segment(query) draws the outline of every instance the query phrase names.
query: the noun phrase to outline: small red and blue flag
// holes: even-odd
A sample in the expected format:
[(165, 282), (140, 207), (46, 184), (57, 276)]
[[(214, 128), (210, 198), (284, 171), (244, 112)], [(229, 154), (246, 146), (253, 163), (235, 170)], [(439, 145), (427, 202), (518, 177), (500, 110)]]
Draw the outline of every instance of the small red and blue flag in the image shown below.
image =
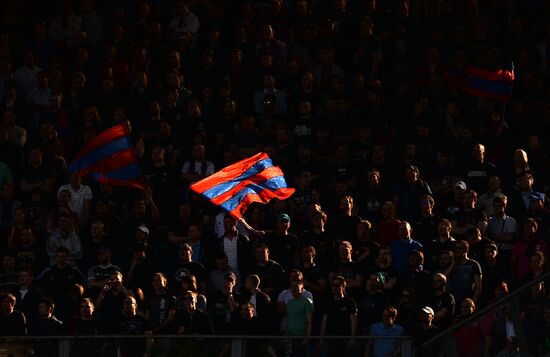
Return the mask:
[(210, 176), (191, 185), (191, 189), (195, 192), (205, 197), (213, 203), (223, 209), (237, 219), (241, 219), (248, 206), (254, 202), (266, 204), (273, 198), (277, 198), (283, 200), (288, 198), (296, 191), (292, 188), (288, 188), (282, 170), (278, 167), (273, 165), (272, 161), (266, 153), (259, 153), (251, 157), (244, 159), (236, 163), (226, 167)]
[(494, 71), (479, 68), (472, 66), (468, 66), (463, 70), (448, 71), (443, 75), (452, 88), (465, 92), (471, 95), (489, 98), (503, 102), (508, 102), (512, 94), (514, 78), (514, 68), (513, 63), (506, 69), (502, 69)]
[(144, 189), (141, 170), (126, 125), (122, 124), (118, 124), (104, 131), (88, 142), (78, 153), (69, 167), (70, 172), (82, 177), (86, 176), (90, 176), (98, 182), (121, 186), (130, 186), (140, 189)]

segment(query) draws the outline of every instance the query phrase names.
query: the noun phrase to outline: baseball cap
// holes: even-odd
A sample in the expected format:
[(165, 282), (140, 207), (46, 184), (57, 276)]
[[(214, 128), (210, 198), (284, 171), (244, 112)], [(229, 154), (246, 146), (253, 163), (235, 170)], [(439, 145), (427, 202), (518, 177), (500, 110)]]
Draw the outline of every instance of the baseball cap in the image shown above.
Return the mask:
[(428, 306), (425, 306), (420, 310), (428, 314), (432, 314), (430, 315), (434, 316), (434, 312), (432, 308)]
[(279, 222), (283, 221), (290, 222), (290, 218), (288, 214), (284, 213), (277, 215), (277, 221)]
[(529, 197), (531, 201), (540, 201), (540, 200), (544, 201), (545, 199), (545, 195), (543, 193), (534, 191), (530, 193)]
[(462, 190), (466, 190), (467, 186), (465, 182), (463, 181), (460, 181), (456, 182), (456, 183), (454, 187), (456, 188), (454, 189), (459, 188)]
[(149, 229), (144, 225), (142, 225), (138, 227), (137, 230), (141, 231), (147, 234), (148, 236), (150, 233)]

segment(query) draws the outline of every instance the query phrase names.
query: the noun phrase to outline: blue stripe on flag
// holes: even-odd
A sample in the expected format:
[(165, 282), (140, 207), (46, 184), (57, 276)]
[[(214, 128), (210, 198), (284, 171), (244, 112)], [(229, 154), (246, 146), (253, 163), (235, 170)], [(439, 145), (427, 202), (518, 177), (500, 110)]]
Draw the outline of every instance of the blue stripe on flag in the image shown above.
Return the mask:
[(92, 177), (96, 180), (103, 176), (110, 179), (121, 180), (130, 180), (135, 179), (141, 176), (141, 172), (140, 167), (138, 163), (135, 163), (128, 165), (113, 171), (104, 173), (91, 173)]
[(236, 208), (243, 199), (249, 194), (258, 193), (266, 189), (271, 191), (275, 191), (280, 188), (286, 188), (287, 186), (284, 176), (277, 176), (269, 179), (259, 184), (251, 183), (239, 191), (235, 196), (219, 205), (229, 212)]
[(69, 172), (75, 172), (79, 170), (88, 168), (93, 166), (116, 153), (127, 149), (132, 147), (130, 140), (130, 138), (126, 136), (113, 141), (105, 145), (101, 146), (90, 152), (83, 157), (79, 160), (73, 163), (69, 168)]

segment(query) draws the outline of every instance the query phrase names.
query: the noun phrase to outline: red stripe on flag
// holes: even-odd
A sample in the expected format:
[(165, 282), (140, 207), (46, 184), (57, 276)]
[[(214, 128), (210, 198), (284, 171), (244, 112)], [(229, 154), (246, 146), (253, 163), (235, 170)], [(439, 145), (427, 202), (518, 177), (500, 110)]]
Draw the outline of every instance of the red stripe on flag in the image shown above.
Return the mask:
[(491, 81), (503, 80), (513, 82), (514, 80), (514, 71), (506, 70), (500, 70), (492, 71), (479, 68), (471, 66), (466, 66), (465, 73), (469, 75), (485, 79)]
[(105, 131), (101, 133), (86, 144), (79, 152), (73, 160), (73, 162), (78, 160), (92, 151), (113, 141), (129, 135), (126, 125), (122, 124), (118, 124)]

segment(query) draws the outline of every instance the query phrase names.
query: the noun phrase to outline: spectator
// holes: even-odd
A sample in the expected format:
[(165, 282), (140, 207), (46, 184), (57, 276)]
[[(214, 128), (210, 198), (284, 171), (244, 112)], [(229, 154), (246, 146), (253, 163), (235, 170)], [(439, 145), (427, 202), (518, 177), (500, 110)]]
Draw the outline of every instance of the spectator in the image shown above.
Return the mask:
[[(286, 312), (287, 320), (285, 334), (291, 336), (312, 336), (314, 304), (312, 300), (305, 296), (303, 286), (302, 280), (291, 280), (290, 290), (293, 297), (286, 302)], [(291, 356), (305, 356), (308, 340), (306, 339), (302, 340), (298, 338), (293, 338), (291, 344)]]
[(434, 292), (433, 301), (431, 304), (434, 308), (434, 321), (439, 328), (444, 329), (449, 327), (454, 319), (455, 309), (455, 299), (453, 295), (446, 291), (447, 278), (444, 274), (436, 273), (433, 278), (433, 288)]
[(37, 317), (29, 322), (29, 336), (48, 336), (52, 335), (54, 336), (61, 335), (64, 331), (64, 324), (53, 315), (54, 310), (55, 306), (51, 300), (45, 299), (40, 301), (37, 307)]
[(27, 335), (27, 324), (25, 315), (21, 312), (14, 309), (16, 303), (16, 299), (14, 295), (8, 294), (2, 298), (2, 303), (0, 319), (0, 333), (4, 336), (22, 336)]
[[(149, 297), (148, 305), (146, 311), (146, 317), (150, 324), (153, 333), (158, 334), (164, 334), (169, 332), (169, 327), (173, 320), (175, 312), (175, 305), (176, 299), (167, 289), (167, 280), (163, 273), (156, 273), (152, 280), (152, 284), (153, 288), (152, 293)], [(163, 347), (167, 347), (164, 344)]]
[(497, 197), (505, 197), (501, 190), (501, 182), (499, 177), (495, 175), (491, 175), (488, 179), (487, 192), (486, 192), (479, 196), (475, 207), (481, 210), (489, 217), (494, 216), (493, 204), (493, 200)]
[(417, 327), (414, 331), (414, 342), (417, 347), (421, 349), (421, 353), (428, 353), (437, 355), (440, 351), (440, 347), (432, 345), (426, 348), (422, 348), (422, 345), (436, 336), (439, 332), (439, 328), (435, 325), (432, 322), (434, 318), (434, 310), (429, 306), (424, 306), (421, 310), (420, 315), (420, 319), (419, 323)]
[(324, 270), (332, 263), (334, 254), (334, 242), (331, 234), (325, 228), (328, 218), (327, 214), (322, 211), (316, 211), (311, 218), (312, 229), (309, 234), (305, 233), (301, 238), (303, 245), (310, 245), (315, 249), (317, 258), (316, 261)]
[(522, 281), (529, 272), (530, 262), (531, 257), (538, 251), (542, 252), (543, 255), (547, 260), (550, 255), (550, 250), (545, 240), (538, 238), (536, 234), (538, 227), (537, 223), (533, 218), (528, 218), (523, 225), (522, 238), (515, 242), (511, 254), (511, 275), (514, 282), (518, 283)]
[(418, 217), (415, 217), (413, 228), (416, 237), (418, 237), (420, 243), (424, 246), (428, 246), (432, 241), (438, 237), (438, 224), (440, 223), (441, 219), (434, 214), (435, 199), (430, 195), (425, 195), (420, 197), (419, 203), (420, 205), (420, 211)]
[(477, 200), (477, 193), (470, 189), (466, 189), (462, 194), (462, 203), (461, 208), (457, 212), (453, 214), (451, 218), (452, 226), (452, 235), (457, 239), (464, 239), (467, 231), (470, 226), (476, 226), (478, 221), (482, 218), (481, 212), (475, 208)]
[[(117, 332), (123, 335), (147, 335), (151, 334), (148, 321), (142, 316), (138, 314), (138, 308), (136, 299), (131, 296), (127, 296), (124, 300), (121, 320), (117, 330)], [(121, 343), (120, 346), (121, 353), (125, 355), (136, 355), (145, 351), (145, 354), (150, 354), (152, 350), (152, 339), (143, 340), (145, 339), (132, 339)]]
[(392, 266), (396, 271), (399, 274), (405, 273), (407, 269), (408, 265), (408, 259), (413, 250), (423, 251), (423, 246), (419, 242), (411, 238), (412, 228), (408, 222), (403, 221), (399, 225), (399, 232), (400, 239), (394, 241), (390, 244), (390, 248), (392, 253)]
[[(174, 283), (177, 284), (181, 283), (183, 277), (193, 275), (197, 281), (200, 292), (206, 293), (206, 272), (204, 266), (199, 262), (193, 259), (194, 254), (194, 250), (192, 246), (187, 243), (183, 243), (180, 247), (178, 254), (179, 261), (178, 268), (174, 274), (172, 278)], [(191, 225), (188, 231), (192, 231), (192, 227), (197, 229), (197, 226)], [(194, 245), (198, 245), (200, 250), (200, 243), (198, 240)], [(193, 238), (194, 240), (197, 238)]]
[(59, 230), (51, 234), (48, 238), (46, 244), (48, 254), (50, 258), (50, 264), (54, 264), (56, 260), (57, 249), (61, 247), (67, 248), (69, 255), (69, 259), (68, 264), (76, 266), (82, 257), (82, 249), (80, 237), (76, 234), (71, 217), (69, 216), (61, 216), (59, 219)]
[(423, 214), (429, 214), (430, 210), (426, 208), (425, 212), (419, 211), (422, 195), (432, 195), (431, 188), (427, 182), (420, 179), (420, 172), (417, 166), (411, 165), (405, 169), (405, 182), (398, 185), (396, 189), (394, 200), (397, 210), (397, 215), (401, 218), (410, 220), (415, 219)]
[(486, 233), (488, 238), (494, 241), (499, 247), (499, 255), (508, 261), (509, 261), (514, 239), (517, 233), (517, 224), (515, 219), (506, 214), (506, 210), (508, 201), (506, 196), (502, 197), (495, 197), (493, 200), (493, 207), (494, 215), (489, 220)]
[(339, 248), (339, 258), (332, 268), (328, 275), (329, 281), (333, 280), (335, 276), (343, 276), (346, 281), (346, 292), (352, 297), (357, 297), (359, 294), (364, 281), (364, 276), (358, 263), (352, 259), (353, 246), (347, 241), (341, 241)]
[(14, 255), (10, 253), (3, 254), (2, 265), (2, 270), (0, 276), (0, 293), (3, 295), (12, 292), (16, 290), (18, 286), (19, 276), (19, 272), (16, 267), (16, 260)]
[(383, 289), (384, 285), (380, 274), (376, 273), (371, 273), (368, 278), (365, 291), (361, 295), (358, 301), (359, 311), (359, 325), (361, 333), (368, 333), (372, 325), (382, 319), (382, 312), (385, 307), (389, 305), (389, 298), (384, 294)]
[(209, 316), (203, 311), (196, 308), (196, 294), (191, 291), (186, 291), (183, 296), (185, 301), (185, 309), (181, 310), (176, 313), (174, 321), (175, 323), (177, 334), (194, 335), (192, 334), (205, 335), (214, 334), (212, 322)]
[(282, 266), (277, 262), (270, 258), (270, 250), (264, 243), (255, 248), (256, 254), (256, 265), (250, 270), (260, 278), (262, 291), (269, 295), (271, 297), (275, 297), (277, 293), (281, 290), (284, 282), (285, 272)]
[[(197, 309), (207, 312), (207, 300), (206, 296), (200, 293), (197, 286), (197, 282), (194, 275), (188, 275), (183, 277), (180, 284), (181, 288), (181, 292), (185, 293), (187, 291), (191, 291), (195, 293), (197, 302), (196, 301)], [(180, 310), (185, 308), (184, 303), (186, 302), (181, 300), (182, 296), (177, 296), (176, 303), (176, 307), (177, 311), (176, 312)]]
[(249, 270), (249, 266), (252, 260), (251, 255), (251, 244), (249, 238), (246, 236), (239, 234), (237, 230), (237, 223), (236, 219), (229, 215), (224, 216), (224, 236), (217, 239), (215, 245), (215, 249), (219, 252), (224, 252), (228, 258), (229, 266), (234, 270), (238, 272), (239, 276), (246, 276), (246, 272)]
[(398, 229), (399, 231), (399, 225), (401, 221), (395, 217), (395, 205), (391, 202), (388, 201), (383, 204), (381, 210), (381, 215), (382, 219), (378, 223), (376, 227), (376, 242), (382, 247), (389, 247), (390, 243), (399, 238)]
[[(346, 340), (328, 341), (328, 351), (329, 355), (333, 355), (337, 353), (341, 353), (345, 351), (345, 355), (354, 355), (356, 346), (354, 338), (357, 332), (357, 307), (355, 301), (350, 297), (345, 294), (346, 282), (345, 278), (341, 276), (334, 276), (331, 281), (331, 296), (326, 305), (326, 309), (322, 317), (320, 336), (352, 336), (346, 344)], [(323, 343), (322, 338), (319, 344)]]
[(489, 162), (486, 162), (486, 155), (485, 146), (479, 143), (473, 145), (471, 157), (470, 161), (465, 163), (464, 172), (463, 176), (468, 187), (477, 192), (481, 192), (487, 185), (488, 178), (496, 173), (496, 169), (495, 165)]
[(306, 245), (302, 248), (301, 255), (301, 264), (298, 269), (303, 272), (304, 278), (304, 288), (312, 292), (313, 296), (316, 298), (320, 298), (325, 295), (327, 288), (326, 272), (316, 262), (316, 252), (313, 246)]
[(274, 317), (275, 310), (270, 297), (259, 288), (261, 281), (258, 275), (249, 275), (246, 279), (244, 284), (246, 301), (254, 306), (254, 317), (257, 317), (258, 326), (263, 334), (268, 334), (274, 331)]
[[(401, 326), (394, 324), (394, 322), (397, 316), (397, 310), (394, 306), (389, 306), (384, 309), (382, 317), (382, 322), (376, 323), (371, 326), (369, 334), (371, 336), (404, 336), (404, 331)], [(395, 355), (399, 353), (401, 348), (399, 341), (394, 339), (368, 339), (365, 349), (365, 357), (373, 356), (376, 357), (380, 356)]]
[(101, 291), (95, 303), (99, 320), (99, 326), (102, 333), (110, 334), (116, 332), (121, 320), (121, 312), (122, 314), (125, 299), (132, 294), (122, 285), (123, 275), (118, 271), (114, 271), (110, 273), (109, 278), (105, 281)]
[(278, 262), (286, 272), (299, 264), (299, 254), (298, 237), (294, 234), (289, 232), (291, 224), (289, 215), (285, 213), (277, 215), (276, 229), (271, 231), (261, 231), (255, 230), (251, 233), (259, 238), (259, 241), (267, 246), (274, 260)]
[(208, 277), (208, 297), (215, 293), (224, 289), (224, 279), (226, 274), (230, 272), (237, 273), (228, 265), (228, 259), (226, 254), (222, 252), (215, 257), (215, 262), (214, 269), (209, 272)]
[(462, 302), (463, 299), (468, 298), (472, 299), (474, 302), (478, 300), (480, 296), (482, 287), (482, 275), (481, 268), (478, 262), (468, 257), (469, 245), (466, 241), (458, 241), (455, 245), (455, 252), (453, 261), (445, 274), (447, 276), (449, 292), (453, 294), (458, 304)]
[(434, 239), (431, 243), (427, 245), (427, 249), (428, 259), (427, 265), (429, 269), (436, 269), (439, 264), (439, 260), (440, 256), (443, 251), (453, 251), (456, 241), (451, 235), (452, 227), (452, 223), (446, 219), (442, 219), (438, 225), (438, 234), (437, 239)]
[(209, 314), (212, 318), (214, 326), (214, 330), (219, 334), (227, 334), (232, 332), (235, 326), (236, 318), (234, 313), (238, 313), (238, 309), (243, 300), (242, 295), (235, 289), (237, 281), (237, 277), (234, 273), (230, 272), (224, 276), (224, 289), (215, 293), (209, 300), (210, 311)]
[(15, 307), (19, 311), (23, 313), (28, 321), (30, 321), (36, 318), (38, 304), (43, 298), (43, 294), (39, 287), (34, 284), (34, 274), (32, 270), (25, 269), (20, 272), (19, 277), (18, 289), (14, 291), (17, 303)]
[(68, 311), (66, 309), (70, 305), (70, 291), (75, 284), (84, 285), (84, 277), (80, 270), (68, 263), (69, 251), (66, 247), (60, 247), (56, 249), (55, 258), (55, 263), (43, 271), (38, 277), (39, 284), (45, 296), (51, 298), (55, 305), (60, 307), (60, 312), (59, 316), (65, 323)]
[[(106, 246), (101, 246), (97, 251), (97, 259), (99, 264), (91, 267), (88, 271), (87, 279), (88, 285), (87, 283), (88, 293), (95, 297), (95, 296), (99, 295), (100, 291), (108, 284), (112, 274), (115, 272), (120, 272), (121, 268), (118, 266), (111, 263), (111, 250)], [(99, 221), (98, 224), (102, 224)]]
[[(483, 327), (477, 320), (473, 320), (454, 331), (453, 336), (455, 337), (456, 345), (458, 350), (459, 356), (464, 356), (481, 355), (483, 352), (485, 338), (479, 338), (484, 335)], [(461, 304), (461, 312), (457, 317), (457, 321), (459, 321), (470, 317), (475, 312), (476, 306), (473, 300), (467, 297)]]

